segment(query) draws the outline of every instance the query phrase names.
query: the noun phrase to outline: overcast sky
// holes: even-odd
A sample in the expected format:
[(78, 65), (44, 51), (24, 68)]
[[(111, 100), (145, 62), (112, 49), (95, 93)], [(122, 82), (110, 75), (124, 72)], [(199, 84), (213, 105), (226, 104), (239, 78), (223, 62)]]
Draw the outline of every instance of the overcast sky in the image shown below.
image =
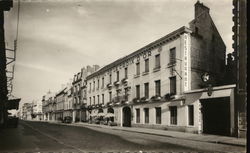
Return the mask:
[[(60, 89), (62, 84), (66, 84), (83, 66), (97, 64), (101, 66), (105, 65), (146, 45), (151, 42), (177, 29), (182, 26), (187, 26), (194, 16), (194, 5), (197, 0), (111, 0), (104, 0), (100, 1), (88, 0), (65, 0), (61, 2), (60, 0), (44, 0), (42, 3), (35, 0), (21, 0), (18, 44), (14, 83), (14, 96), (23, 98), (21, 103), (30, 102), (34, 99), (41, 99), (44, 94), (49, 90), (56, 92)], [(232, 28), (233, 24), (232, 19), (232, 0), (199, 0), (210, 8), (210, 13), (227, 47), (227, 52), (232, 52)], [(6, 13), (5, 19), (6, 39), (9, 48), (11, 48), (15, 36), (17, 16), (17, 3), (15, 2), (11, 11)]]

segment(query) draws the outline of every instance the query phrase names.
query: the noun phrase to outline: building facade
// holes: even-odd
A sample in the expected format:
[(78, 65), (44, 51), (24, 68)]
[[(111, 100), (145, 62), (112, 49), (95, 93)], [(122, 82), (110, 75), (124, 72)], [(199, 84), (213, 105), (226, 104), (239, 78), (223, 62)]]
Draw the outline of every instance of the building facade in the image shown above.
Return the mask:
[(83, 72), (79, 72), (75, 75), (74, 76), (72, 84), (72, 87), (73, 91), (72, 89), (73, 105), (73, 122), (79, 122), (81, 119), (81, 103), (82, 105), (81, 89), (82, 73)]
[(235, 104), (236, 108), (236, 110), (235, 117), (239, 119), (238, 120), (236, 124), (238, 137), (246, 137), (247, 129), (247, 81), (246, 83), (247, 77), (247, 15), (247, 1), (245, 0), (233, 0), (233, 11), (232, 9), (233, 15), (233, 19), (234, 25), (232, 29), (234, 34), (232, 38), (234, 42), (232, 46), (234, 50), (235, 64), (236, 73), (234, 72), (236, 75), (234, 82), (235, 80), (236, 86), (236, 93), (235, 100), (237, 103)]
[(73, 99), (72, 88), (73, 90), (72, 85), (72, 81), (70, 81), (67, 85), (65, 92), (66, 93), (65, 98), (64, 105), (63, 118), (65, 118), (67, 116), (73, 117)]
[[(234, 130), (233, 122), (234, 118), (231, 114), (235, 112), (230, 109), (233, 105), (231, 92), (234, 90), (234, 86), (226, 87), (217, 87), (212, 89), (211, 87), (219, 86), (223, 78), (225, 66), (226, 47), (209, 13), (209, 8), (198, 1), (195, 5), (194, 18), (189, 24), (189, 27), (182, 27), (132, 53), (111, 63), (97, 71), (87, 76), (86, 80), (87, 88), (87, 105), (88, 111), (87, 116), (88, 120), (93, 120), (95, 116), (102, 113), (107, 114), (114, 114), (112, 120), (121, 126), (129, 126), (156, 128), (168, 129), (198, 133), (218, 133), (222, 135), (232, 135)], [(217, 105), (219, 96), (224, 97), (230, 97), (225, 100), (225, 117), (229, 119), (229, 124), (217, 131), (209, 127), (217, 124), (208, 122), (205, 118), (202, 118), (201, 106), (206, 106), (210, 110), (215, 109), (218, 105), (207, 106), (206, 103), (210, 103), (212, 99)], [(204, 94), (208, 87), (214, 93), (227, 91), (227, 94), (223, 95), (218, 94), (217, 97), (205, 97), (204, 99), (210, 99), (205, 102), (201, 100), (202, 98), (191, 94), (198, 91), (199, 95)], [(203, 74), (209, 74), (209, 83), (202, 80)], [(205, 90), (195, 91), (202, 88)], [(193, 96), (198, 99), (189, 98)], [(230, 132), (221, 132), (225, 130)], [(205, 123), (210, 125), (203, 125)]]
[(32, 104), (32, 109), (33, 109), (32, 113), (33, 111), (32, 116), (33, 116), (32, 119), (35, 120), (39, 121), (43, 120), (43, 116), (42, 109), (43, 108), (42, 105), (42, 101), (40, 100), (36, 100), (38, 101), (33, 101)]
[(55, 120), (52, 116), (54, 102), (54, 93), (53, 93), (50, 91), (48, 91), (42, 98), (42, 108), (43, 116), (43, 120), (50, 121)]
[(74, 76), (72, 84), (73, 110), (73, 122), (76, 122), (81, 121), (85, 122), (87, 121), (87, 117), (86, 100), (87, 95), (86, 88), (86, 77), (99, 69), (99, 66), (97, 65), (89, 66), (89, 65), (87, 66), (82, 68), (80, 72), (79, 72), (75, 75)]
[(66, 97), (67, 97), (66, 88), (64, 88), (60, 90), (55, 96), (55, 110), (54, 108), (55, 120), (58, 121), (62, 121), (63, 119), (64, 106)]

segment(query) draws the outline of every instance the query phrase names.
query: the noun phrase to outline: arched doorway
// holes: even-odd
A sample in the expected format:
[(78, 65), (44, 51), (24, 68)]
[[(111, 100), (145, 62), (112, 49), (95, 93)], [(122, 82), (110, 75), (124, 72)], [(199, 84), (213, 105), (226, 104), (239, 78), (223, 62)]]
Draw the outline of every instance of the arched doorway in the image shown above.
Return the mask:
[(123, 108), (123, 126), (126, 127), (131, 127), (131, 109), (130, 108), (126, 106), (126, 107)]
[[(115, 114), (114, 113), (114, 109), (110, 107), (109, 107), (107, 111), (107, 113)], [(113, 122), (114, 122), (114, 117), (110, 117), (108, 120), (109, 122), (109, 120)]]

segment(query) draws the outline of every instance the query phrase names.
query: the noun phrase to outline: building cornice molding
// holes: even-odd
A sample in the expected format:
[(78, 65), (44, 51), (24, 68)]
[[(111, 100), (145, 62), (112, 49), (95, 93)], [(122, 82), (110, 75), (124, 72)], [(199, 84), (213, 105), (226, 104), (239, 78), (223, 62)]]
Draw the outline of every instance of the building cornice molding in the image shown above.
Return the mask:
[(186, 33), (192, 33), (191, 29), (185, 26), (182, 27), (168, 34), (161, 38), (156, 40), (132, 53), (111, 63), (105, 66), (99, 70), (93, 73), (86, 77), (87, 81), (88, 80), (96, 76), (100, 75), (106, 71), (113, 68), (114, 67), (118, 65), (127, 60), (139, 55), (140, 54), (147, 51), (151, 51), (152, 50), (169, 42), (170, 41), (174, 40), (180, 36), (181, 34)]

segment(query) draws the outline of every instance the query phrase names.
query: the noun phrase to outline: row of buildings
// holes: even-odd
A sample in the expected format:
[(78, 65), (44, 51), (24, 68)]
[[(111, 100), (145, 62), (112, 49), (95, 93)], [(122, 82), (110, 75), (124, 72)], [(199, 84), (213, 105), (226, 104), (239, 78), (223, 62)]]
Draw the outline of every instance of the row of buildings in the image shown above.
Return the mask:
[[(193, 8), (195, 8), (194, 19), (189, 22), (189, 27), (183, 26), (161, 38), (101, 68), (95, 64), (93, 67), (88, 66), (75, 75), (73, 80), (69, 83), (57, 93), (48, 92), (42, 99), (43, 107), (43, 120), (61, 120), (66, 116), (71, 116), (74, 122), (87, 122), (94, 119), (99, 114), (113, 114), (112, 119), (118, 126), (154, 128), (182, 131), (196, 133), (203, 133), (234, 136), (238, 135), (238, 125), (234, 123), (239, 119), (234, 115), (238, 113), (235, 107), (237, 103), (234, 98), (235, 92), (235, 85), (233, 79), (228, 74), (231, 69), (226, 63), (226, 47), (209, 13), (209, 8), (198, 1)], [(228, 63), (234, 62), (231, 54), (229, 54)]]
[(24, 103), (22, 107), (22, 112), (19, 113), (19, 115), (22, 119), (27, 120), (34, 120), (39, 121), (43, 120), (42, 105), (41, 101), (37, 100), (35, 101), (30, 102), (32, 103)]

